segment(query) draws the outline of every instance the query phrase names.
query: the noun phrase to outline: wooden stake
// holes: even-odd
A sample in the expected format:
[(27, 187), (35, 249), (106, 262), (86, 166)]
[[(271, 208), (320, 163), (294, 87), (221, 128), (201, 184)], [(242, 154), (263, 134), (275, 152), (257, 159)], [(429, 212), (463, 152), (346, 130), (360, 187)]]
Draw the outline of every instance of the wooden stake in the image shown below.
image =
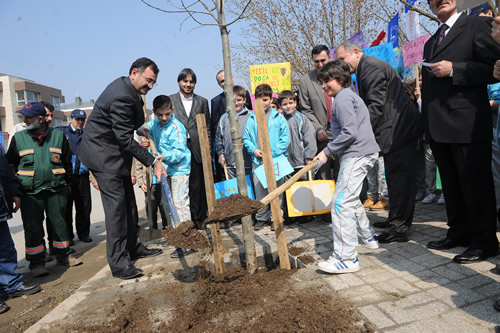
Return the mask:
[[(210, 148), (205, 118), (205, 114), (197, 114), (196, 118), (202, 158), (203, 169), (207, 200), (208, 210), (209, 215), (214, 210), (215, 202), (215, 194), (212, 165), (211, 161)], [(208, 225), (210, 226), (212, 235), (214, 258), (216, 270), (217, 273), (225, 273), (225, 266), (223, 254), (224, 252), (220, 235), (220, 223), (219, 222)]]
[(224, 165), (223, 166), (225, 177), (226, 180), (229, 180), (227, 169), (227, 167), (228, 166)]
[[(256, 114), (259, 139), (263, 155), (263, 159), (269, 194), (277, 188), (271, 151), (266, 118), (262, 103), (259, 99), (256, 99), (254, 105)], [(289, 269), (291, 268), (284, 228), (279, 198), (278, 197), (270, 202), (273, 219), (280, 262), (280, 267), (283, 269)]]
[(312, 210), (314, 213), (315, 209), (315, 198), (313, 190), (312, 177), (312, 171), (310, 170), (308, 171), (309, 185), (310, 189), (311, 193), (310, 192), (311, 200)]

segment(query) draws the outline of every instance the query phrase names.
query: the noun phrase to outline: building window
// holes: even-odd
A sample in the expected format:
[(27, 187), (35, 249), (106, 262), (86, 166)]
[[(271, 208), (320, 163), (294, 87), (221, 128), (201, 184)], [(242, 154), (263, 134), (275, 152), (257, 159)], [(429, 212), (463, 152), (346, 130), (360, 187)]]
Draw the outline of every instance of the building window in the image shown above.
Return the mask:
[(30, 91), (28, 90), (26, 91), (27, 103), (35, 102), (39, 102), (40, 100), (40, 93), (38, 92)]
[(25, 95), (25, 91), (16, 91), (17, 97), (17, 102), (18, 106), (24, 106), (26, 103)]
[(54, 106), (55, 110), (59, 110), (61, 109), (60, 106), (60, 97), (55, 96), (51, 96), (51, 104)]

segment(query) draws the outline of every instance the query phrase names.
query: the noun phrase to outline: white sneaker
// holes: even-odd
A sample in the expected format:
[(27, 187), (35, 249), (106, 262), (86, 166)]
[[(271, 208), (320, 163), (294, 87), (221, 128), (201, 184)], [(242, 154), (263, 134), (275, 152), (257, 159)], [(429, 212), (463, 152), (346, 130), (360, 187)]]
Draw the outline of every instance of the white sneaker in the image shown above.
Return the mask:
[(422, 204), (428, 204), (433, 203), (436, 199), (437, 196), (435, 194), (431, 193), (429, 195), (428, 193), (422, 201)]
[(437, 202), (439, 206), (440, 205), (444, 205), (445, 203), (444, 195), (442, 194), (441, 194)]
[(337, 274), (348, 273), (355, 272), (359, 270), (359, 266), (358, 257), (353, 260), (339, 260), (332, 256), (330, 256), (328, 260), (318, 264), (318, 268), (323, 271), (328, 273)]
[(367, 240), (358, 239), (358, 243), (362, 246), (369, 249), (377, 249), (379, 248), (379, 244), (375, 236), (373, 235), (372, 237)]

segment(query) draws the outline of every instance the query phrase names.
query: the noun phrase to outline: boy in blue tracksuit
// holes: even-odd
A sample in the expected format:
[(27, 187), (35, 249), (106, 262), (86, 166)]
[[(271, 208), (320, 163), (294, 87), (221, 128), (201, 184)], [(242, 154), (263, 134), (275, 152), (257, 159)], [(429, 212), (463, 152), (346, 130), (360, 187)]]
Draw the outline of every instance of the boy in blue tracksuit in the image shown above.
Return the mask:
[(359, 270), (359, 265), (356, 248), (358, 244), (371, 249), (375, 249), (379, 246), (359, 197), (364, 179), (377, 160), (380, 149), (376, 142), (372, 129), (368, 110), (361, 98), (350, 89), (351, 83), (350, 66), (340, 59), (326, 64), (319, 70), (318, 79), (322, 84), (323, 90), (330, 96), (335, 96), (334, 104), (332, 110), (332, 131), (333, 139), (317, 157), (325, 164), (328, 157), (335, 155), (340, 159), (340, 167), (335, 189), (333, 194), (332, 205), (333, 253), (328, 260), (318, 264), (318, 268), (323, 271), (334, 274), (354, 272)]
[[(277, 111), (271, 107), (272, 97), (272, 88), (266, 84), (261, 84), (255, 88), (255, 98), (261, 100), (264, 108), (269, 135), (270, 145), (273, 159), (282, 155), (287, 156), (288, 148), (290, 140), (288, 125), (283, 116)], [(252, 158), (252, 172), (263, 163), (262, 156), (262, 152), (258, 135), (256, 114), (252, 114), (252, 116), (248, 119), (243, 138), (245, 147)], [(256, 214), (256, 222), (254, 228), (256, 231), (262, 228), (269, 222), (272, 229), (271, 214), (268, 204), (265, 208)], [(253, 180), (254, 180), (255, 194), (257, 200), (261, 200), (267, 193), (254, 173)], [(283, 182), (283, 178), (278, 181), (278, 187)]]
[[(284, 177), (287, 180), (306, 165), (311, 163), (317, 151), (315, 131), (309, 119), (296, 110), (297, 104), (295, 95), (289, 90), (285, 90), (280, 93), (278, 102), (280, 109), (288, 124), (290, 133), (290, 144), (288, 148), (288, 160), (294, 169), (294, 173)], [(291, 224), (298, 220), (305, 222), (310, 220), (308, 218), (300, 219), (289, 218), (288, 215), (286, 200), (283, 201), (284, 224)], [(305, 180), (308, 175), (304, 175), (300, 180)]]
[[(152, 121), (146, 123), (146, 127), (151, 133), (153, 140), (167, 172), (173, 203), (176, 209), (180, 222), (191, 220), (189, 193), (189, 175), (191, 171), (191, 153), (187, 146), (187, 135), (186, 130), (182, 123), (175, 117), (171, 100), (167, 95), (159, 95), (153, 101), (153, 108), (156, 118)], [(177, 248), (171, 255), (171, 257), (180, 257), (195, 252), (192, 250)], [(137, 133), (144, 135), (142, 127)]]

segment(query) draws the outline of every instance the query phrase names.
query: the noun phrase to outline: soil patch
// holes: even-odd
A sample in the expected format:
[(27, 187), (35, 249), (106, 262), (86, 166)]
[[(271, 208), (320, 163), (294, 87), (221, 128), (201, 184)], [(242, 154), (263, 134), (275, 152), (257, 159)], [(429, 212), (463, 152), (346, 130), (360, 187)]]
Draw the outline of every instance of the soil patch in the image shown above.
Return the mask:
[(293, 246), (288, 249), (290, 255), (295, 256), (296, 256), (303, 253), (305, 250), (306, 249), (299, 247)]
[(309, 255), (303, 255), (296, 258), (299, 260), (304, 264), (306, 265), (310, 264), (315, 263), (316, 260), (311, 256)]
[(255, 213), (261, 209), (263, 205), (260, 201), (252, 200), (249, 198), (240, 194), (236, 194), (226, 197), (216, 200), (214, 210), (204, 222), (206, 224), (213, 223), (217, 221), (224, 221), (235, 220), (251, 214)]
[(166, 241), (171, 245), (178, 247), (193, 249), (209, 248), (210, 246), (207, 237), (197, 230), (195, 225), (193, 221), (186, 221), (181, 223), (175, 228), (171, 227), (167, 227), (162, 233)]
[(68, 318), (51, 327), (54, 331), (77, 332), (219, 332), (374, 332), (373, 328), (354, 310), (353, 306), (338, 298), (335, 292), (324, 284), (312, 284), (308, 276), (294, 277), (299, 271), (289, 270), (281, 270), (261, 271), (253, 276), (238, 268), (221, 275), (210, 273), (205, 267), (197, 266), (174, 271), (178, 282), (173, 283), (160, 279), (153, 281), (145, 288), (140, 291), (125, 292), (120, 294), (114, 302), (102, 302), (98, 313), (94, 307), (76, 316)]

